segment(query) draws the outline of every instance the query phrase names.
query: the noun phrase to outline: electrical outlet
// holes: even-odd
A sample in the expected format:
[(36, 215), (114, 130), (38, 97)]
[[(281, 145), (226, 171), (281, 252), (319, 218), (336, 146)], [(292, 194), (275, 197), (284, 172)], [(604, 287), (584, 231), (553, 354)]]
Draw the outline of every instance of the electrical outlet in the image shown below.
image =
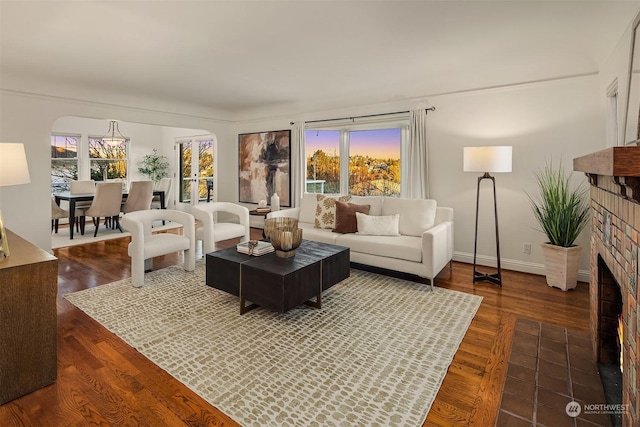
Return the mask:
[(523, 248), (522, 250), (524, 254), (531, 254), (531, 244), (529, 243), (523, 243)]

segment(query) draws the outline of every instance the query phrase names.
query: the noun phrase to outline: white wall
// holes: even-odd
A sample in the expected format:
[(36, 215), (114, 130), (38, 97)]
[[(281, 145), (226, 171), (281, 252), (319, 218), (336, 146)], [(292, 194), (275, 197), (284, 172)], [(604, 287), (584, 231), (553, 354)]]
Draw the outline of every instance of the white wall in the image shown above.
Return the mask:
[[(605, 123), (600, 108), (599, 82), (597, 76), (593, 76), (544, 82), (507, 88), (429, 98), (438, 109), (429, 119), (431, 181), (431, 192), (441, 205), (454, 207), (455, 216), (455, 258), (460, 261), (473, 262), (475, 209), (477, 180), (478, 174), (462, 172), (462, 154), (464, 146), (507, 145), (513, 146), (513, 173), (495, 174), (497, 191), (501, 257), (503, 268), (543, 274), (543, 259), (539, 244), (546, 240), (534, 218), (527, 193), (536, 196), (538, 192), (534, 174), (550, 161), (557, 165), (562, 163), (566, 172), (572, 172), (572, 159), (605, 148)], [(495, 230), (493, 226), (493, 197), (490, 183), (486, 180), (482, 182), (478, 246), (479, 263), (495, 264)], [(589, 277), (588, 235), (586, 231), (577, 242), (585, 246), (581, 259), (582, 281)], [(573, 173), (573, 184), (587, 183), (585, 176), (580, 173)], [(531, 243), (532, 251), (530, 255), (523, 253), (523, 243)]]
[[(201, 129), (216, 135), (220, 146), (231, 145), (220, 149), (220, 153), (226, 156), (235, 151), (236, 144), (231, 125), (226, 121), (202, 117), (109, 105), (101, 103), (82, 102), (51, 97), (30, 95), (0, 90), (0, 142), (23, 142), (25, 146), (31, 179), (31, 184), (8, 187), (0, 187), (0, 208), (3, 214), (6, 227), (42, 248), (47, 249), (51, 248), (50, 231), (50, 135), (57, 120), (62, 117), (69, 116), (119, 120), (120, 121), (189, 129)], [(220, 162), (218, 172), (223, 176), (237, 176), (235, 162)], [(161, 145), (164, 149), (169, 142), (165, 140)], [(136, 158), (141, 153), (133, 153)]]

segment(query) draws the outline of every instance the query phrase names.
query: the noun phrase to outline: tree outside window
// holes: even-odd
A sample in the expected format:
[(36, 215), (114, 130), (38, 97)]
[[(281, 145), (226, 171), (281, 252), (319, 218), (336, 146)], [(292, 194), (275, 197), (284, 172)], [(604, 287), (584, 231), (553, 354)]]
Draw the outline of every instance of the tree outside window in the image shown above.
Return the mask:
[(402, 129), (398, 127), (393, 128), (353, 130), (348, 129), (334, 130), (305, 130), (306, 160), (306, 191), (312, 193), (343, 193), (364, 196), (386, 196), (399, 197), (401, 189), (401, 163)]
[(51, 135), (51, 193), (69, 190), (70, 182), (78, 179), (78, 156), (77, 149), (80, 136), (76, 135), (54, 135)]
[(111, 145), (104, 142), (98, 137), (89, 137), (89, 147), (90, 171), (91, 179), (97, 181), (105, 181), (108, 179), (119, 179), (126, 180), (127, 176), (127, 144), (129, 140), (117, 145)]

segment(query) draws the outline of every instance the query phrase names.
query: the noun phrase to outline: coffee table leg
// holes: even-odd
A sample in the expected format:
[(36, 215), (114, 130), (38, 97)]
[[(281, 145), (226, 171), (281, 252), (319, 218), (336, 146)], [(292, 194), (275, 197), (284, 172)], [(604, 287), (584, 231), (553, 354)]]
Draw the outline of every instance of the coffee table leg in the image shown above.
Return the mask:
[(245, 306), (245, 301), (244, 297), (240, 296), (240, 315), (242, 315), (258, 307), (258, 305), (254, 303), (250, 304), (249, 306)]
[(320, 292), (316, 297), (316, 301), (314, 301), (310, 300), (305, 302), (306, 305), (319, 309), (322, 308), (322, 295)]
[(242, 292), (242, 265), (240, 265), (239, 278), (240, 283), (239, 284), (239, 289), (240, 311), (240, 315), (242, 315), (249, 311), (250, 311), (258, 307), (258, 305), (254, 303), (248, 306), (245, 306), (245, 299)]
[(305, 302), (306, 305), (316, 308), (320, 309), (322, 305), (322, 295), (323, 273), (323, 264), (321, 260), (320, 265), (320, 276), (318, 293), (316, 297), (316, 301), (314, 301), (310, 300)]

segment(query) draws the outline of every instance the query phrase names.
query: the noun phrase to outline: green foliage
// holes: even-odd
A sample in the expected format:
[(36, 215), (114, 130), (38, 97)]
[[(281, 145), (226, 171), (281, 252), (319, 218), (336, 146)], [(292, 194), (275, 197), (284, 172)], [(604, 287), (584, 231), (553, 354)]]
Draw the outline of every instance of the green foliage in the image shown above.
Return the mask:
[(153, 153), (144, 156), (141, 165), (138, 169), (139, 172), (153, 181), (156, 182), (161, 179), (169, 176), (169, 163), (166, 157), (158, 154), (156, 149), (153, 149)]
[(589, 220), (589, 206), (587, 196), (588, 189), (582, 185), (572, 191), (570, 187), (570, 174), (565, 174), (563, 166), (554, 169), (552, 164), (547, 163), (544, 169), (536, 173), (536, 177), (540, 191), (540, 200), (537, 201), (529, 195), (535, 217), (552, 245), (564, 247), (571, 247)]

